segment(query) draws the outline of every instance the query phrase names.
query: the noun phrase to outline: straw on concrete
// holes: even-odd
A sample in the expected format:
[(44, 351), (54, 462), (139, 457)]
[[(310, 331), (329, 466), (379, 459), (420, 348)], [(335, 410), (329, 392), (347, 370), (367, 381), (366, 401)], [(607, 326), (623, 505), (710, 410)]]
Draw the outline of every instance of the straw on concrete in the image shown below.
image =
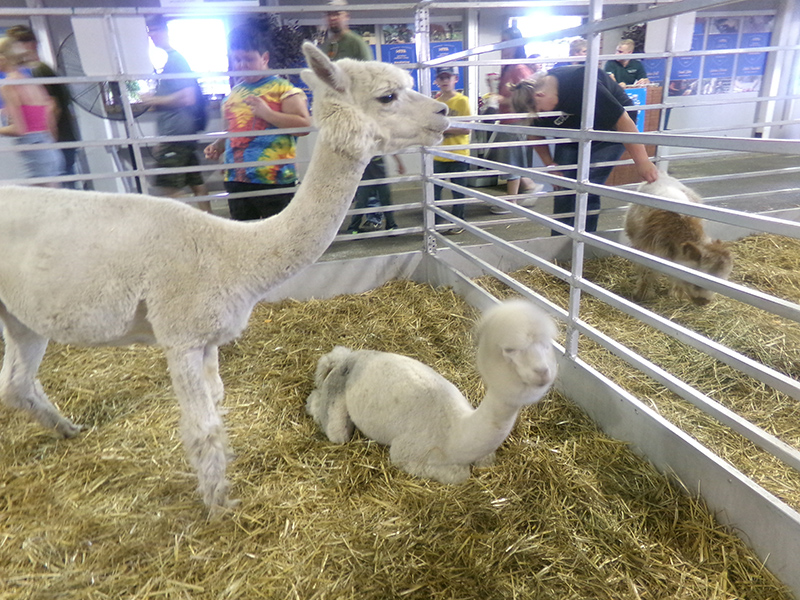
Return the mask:
[(207, 523), (177, 435), (178, 414), (160, 351), (151, 348), (91, 349), (51, 346), (42, 369), (43, 384), (65, 412), (88, 429), (74, 440), (57, 440), (17, 414), (0, 408), (0, 598), (141, 599), (167, 598), (430, 599), (581, 599), (784, 600), (789, 594), (732, 533), (717, 524), (701, 502), (685, 494), (620, 443), (604, 436), (573, 404), (554, 393), (525, 413), (499, 452), (497, 466), (476, 472), (465, 485), (449, 486), (414, 478), (392, 468), (386, 449), (359, 436), (344, 446), (329, 443), (303, 411), (317, 358), (337, 344), (400, 352), (431, 364), (477, 403), (484, 391), (473, 367), (472, 326), (477, 315), (453, 291), (396, 281), (370, 293), (304, 303), (289, 301), (257, 307), (244, 337), (221, 352), (230, 439), (237, 456), (230, 469), (234, 492), (243, 502), (228, 518)]

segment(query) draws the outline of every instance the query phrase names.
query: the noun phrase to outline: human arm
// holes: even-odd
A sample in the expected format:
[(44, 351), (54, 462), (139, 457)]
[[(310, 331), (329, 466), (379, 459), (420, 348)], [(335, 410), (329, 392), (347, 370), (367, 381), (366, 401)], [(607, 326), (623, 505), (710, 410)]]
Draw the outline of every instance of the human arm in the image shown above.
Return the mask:
[(225, 143), (224, 138), (219, 138), (212, 143), (208, 145), (204, 148), (204, 156), (209, 160), (218, 160), (222, 155), (224, 151)]
[[(533, 146), (535, 151), (546, 168), (547, 167), (558, 166), (558, 165), (554, 160), (551, 154), (549, 144)], [(528, 136), (528, 140), (541, 140), (546, 139), (542, 136)], [(548, 171), (550, 174), (561, 175), (561, 170)]]
[(650, 83), (644, 64), (637, 60), (637, 70), (635, 75), (636, 79), (634, 85), (646, 85)]
[(392, 155), (396, 162), (398, 172), (400, 175), (404, 175), (406, 171), (406, 169), (404, 164), (400, 157), (401, 156), (394, 154), (396, 155)]
[[(449, 116), (456, 117), (471, 116), (471, 111), (468, 98), (462, 94), (458, 94), (448, 102)], [(456, 126), (451, 120), (451, 125), (448, 129), (444, 131), (444, 136), (447, 137), (470, 135), (471, 129)]]
[[(644, 145), (637, 143), (623, 143), (633, 160), (639, 175), (642, 179), (649, 183), (655, 182), (659, 175), (657, 167), (651, 162), (648, 156)], [(623, 113), (619, 118), (615, 127), (615, 131), (634, 133), (638, 133), (638, 129), (627, 113)]]
[[(276, 128), (293, 128), (308, 127), (312, 124), (305, 93), (299, 92), (285, 97), (282, 101), (279, 110), (272, 109), (261, 96), (249, 96), (243, 100), (253, 110), (253, 114)], [(306, 133), (301, 133), (296, 136), (308, 135)]]
[[(218, 160), (222, 155), (224, 151), (225, 145), (225, 138), (219, 138), (204, 148), (204, 155), (206, 159), (211, 160)], [(225, 120), (224, 109), (222, 112), (223, 121)]]
[(0, 135), (9, 136), (21, 136), (24, 132), (20, 126), (22, 120), (22, 116), (17, 93), (12, 86), (4, 86), (0, 88), (0, 94), (4, 105), (3, 110), (8, 121), (8, 125), (0, 127)]
[(58, 123), (59, 111), (58, 106), (53, 97), (46, 93), (45, 92), (47, 112), (48, 129), (54, 140), (58, 140)]

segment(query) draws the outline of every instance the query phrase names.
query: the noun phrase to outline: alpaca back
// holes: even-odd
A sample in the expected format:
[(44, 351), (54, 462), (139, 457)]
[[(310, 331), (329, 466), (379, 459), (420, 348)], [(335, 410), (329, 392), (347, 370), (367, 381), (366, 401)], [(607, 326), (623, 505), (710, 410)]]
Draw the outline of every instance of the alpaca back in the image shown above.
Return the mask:
[[(625, 231), (629, 238), (632, 247), (719, 278), (728, 279), (732, 268), (732, 259), (729, 249), (722, 241), (710, 239), (705, 233), (702, 220), (696, 217), (636, 204), (629, 207), (625, 220)], [(642, 184), (639, 188), (640, 192), (688, 203), (702, 203), (702, 199), (695, 192), (672, 177), (662, 174), (656, 182)], [(685, 296), (698, 305), (707, 305), (713, 294), (709, 290), (678, 280), (673, 280), (673, 291), (679, 296)], [(640, 295), (645, 296), (647, 290), (640, 289)]]

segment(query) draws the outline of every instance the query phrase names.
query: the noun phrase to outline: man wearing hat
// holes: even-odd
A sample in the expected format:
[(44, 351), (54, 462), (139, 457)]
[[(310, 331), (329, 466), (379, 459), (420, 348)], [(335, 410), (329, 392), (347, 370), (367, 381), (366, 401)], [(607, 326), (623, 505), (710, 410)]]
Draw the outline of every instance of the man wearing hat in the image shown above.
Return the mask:
[[(333, 61), (345, 58), (368, 61), (373, 60), (372, 52), (361, 36), (349, 29), (349, 14), (345, 9), (348, 5), (347, 0), (331, 0), (328, 4), (332, 9), (326, 13), (328, 31), (326, 39), (321, 48)], [(359, 209), (381, 205), (392, 205), (389, 184), (359, 186), (355, 198), (355, 208)], [(381, 213), (373, 213), (366, 215), (353, 215), (347, 230), (352, 233), (375, 231), (381, 229)], [(387, 178), (383, 157), (379, 156), (374, 158), (368, 163), (361, 180), (381, 179)], [(397, 228), (393, 212), (384, 212), (387, 230)], [(399, 158), (395, 156), (400, 173), (404, 173), (404, 167)]]
[(348, 5), (347, 0), (332, 0), (328, 3), (332, 9), (326, 13), (328, 31), (326, 39), (321, 48), (333, 61), (345, 58), (368, 61), (373, 59), (370, 49), (361, 36), (350, 30), (349, 25), (349, 14), (345, 9)]
[[(448, 105), (448, 117), (470, 116), (471, 112), (468, 97), (455, 89), (458, 79), (458, 70), (452, 67), (445, 66), (435, 69), (435, 80), (440, 89), (436, 99)], [(469, 164), (458, 160), (434, 156), (434, 173), (448, 173), (463, 172), (469, 169)], [(469, 143), (470, 129), (451, 126), (444, 133), (443, 146), (454, 146), (465, 145)], [(457, 204), (452, 206), (452, 214), (459, 218), (464, 219), (465, 208), (464, 204)], [(434, 197), (437, 201), (441, 199), (443, 187), (434, 185)], [(460, 234), (464, 229), (456, 227), (446, 230), (444, 234)], [(469, 155), (469, 149), (458, 149), (450, 151), (454, 154)], [(463, 198), (464, 194), (451, 190), (453, 199)], [(464, 179), (454, 178), (449, 181), (460, 183)]]

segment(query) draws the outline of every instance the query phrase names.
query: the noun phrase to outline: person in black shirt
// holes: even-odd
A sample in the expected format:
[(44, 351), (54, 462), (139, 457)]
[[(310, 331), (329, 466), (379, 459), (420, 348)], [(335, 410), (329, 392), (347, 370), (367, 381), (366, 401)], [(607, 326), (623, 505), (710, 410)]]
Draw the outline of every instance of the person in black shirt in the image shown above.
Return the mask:
[[(531, 112), (535, 126), (569, 129), (580, 129), (583, 93), (584, 65), (550, 69), (545, 76), (532, 80), (526, 80), (516, 85), (512, 93), (513, 107), (518, 112)], [(633, 104), (621, 87), (602, 71), (598, 70), (596, 100), (593, 129), (599, 131), (638, 132), (633, 119), (624, 108)], [(650, 160), (643, 145), (636, 143), (625, 144), (596, 141), (591, 146), (591, 163), (617, 161), (625, 149), (629, 151), (639, 175), (644, 181), (653, 182), (658, 179), (658, 170)], [(578, 156), (578, 143), (555, 144), (555, 150), (552, 156), (548, 145), (535, 146), (536, 151), (546, 166), (576, 164)], [(600, 196), (589, 194), (586, 231), (596, 231), (600, 206)], [(562, 196), (556, 196), (554, 200), (554, 213), (575, 212), (575, 194)], [(598, 184), (605, 183), (613, 167), (608, 166), (590, 168), (588, 181)], [(537, 117), (540, 112), (561, 111), (562, 115), (554, 117)], [(565, 177), (576, 178), (576, 169), (568, 169), (561, 172)], [(558, 219), (574, 227), (574, 217)]]

